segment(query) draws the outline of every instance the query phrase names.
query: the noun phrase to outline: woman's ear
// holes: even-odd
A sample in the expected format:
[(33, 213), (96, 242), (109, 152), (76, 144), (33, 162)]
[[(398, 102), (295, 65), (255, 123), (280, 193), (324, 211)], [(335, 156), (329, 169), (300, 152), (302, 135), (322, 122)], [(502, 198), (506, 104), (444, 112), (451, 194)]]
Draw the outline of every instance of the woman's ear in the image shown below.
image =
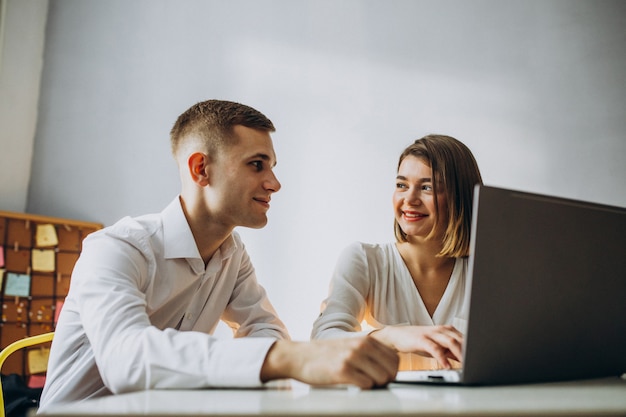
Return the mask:
[(209, 184), (209, 157), (207, 154), (196, 152), (189, 156), (187, 163), (189, 171), (192, 181), (200, 186), (205, 186)]

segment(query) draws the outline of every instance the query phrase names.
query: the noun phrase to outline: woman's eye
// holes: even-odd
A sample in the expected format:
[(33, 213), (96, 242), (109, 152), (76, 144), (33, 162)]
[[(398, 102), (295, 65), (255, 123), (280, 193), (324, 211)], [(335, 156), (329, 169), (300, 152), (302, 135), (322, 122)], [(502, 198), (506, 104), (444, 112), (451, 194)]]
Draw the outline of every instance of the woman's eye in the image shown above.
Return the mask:
[(401, 183), (397, 183), (396, 186), (396, 188), (401, 189), (406, 188), (406, 185)]
[(422, 190), (427, 191), (433, 191), (433, 189), (432, 185), (426, 184), (422, 186)]

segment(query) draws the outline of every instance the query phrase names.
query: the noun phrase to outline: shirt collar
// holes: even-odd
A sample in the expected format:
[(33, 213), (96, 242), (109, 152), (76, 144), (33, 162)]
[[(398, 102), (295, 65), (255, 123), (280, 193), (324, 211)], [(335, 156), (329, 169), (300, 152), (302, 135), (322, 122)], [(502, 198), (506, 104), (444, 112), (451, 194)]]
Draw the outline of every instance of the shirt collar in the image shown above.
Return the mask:
[(163, 228), (164, 250), (164, 255), (166, 259), (179, 258), (201, 258), (190, 228), (183, 211), (179, 197), (176, 197), (161, 213)]
[[(166, 259), (185, 258), (201, 258), (191, 230), (183, 211), (179, 196), (177, 197), (161, 212), (163, 227), (164, 249), (164, 255)], [(231, 234), (220, 247), (218, 251), (223, 259), (230, 257), (237, 250), (237, 243), (232, 234)]]

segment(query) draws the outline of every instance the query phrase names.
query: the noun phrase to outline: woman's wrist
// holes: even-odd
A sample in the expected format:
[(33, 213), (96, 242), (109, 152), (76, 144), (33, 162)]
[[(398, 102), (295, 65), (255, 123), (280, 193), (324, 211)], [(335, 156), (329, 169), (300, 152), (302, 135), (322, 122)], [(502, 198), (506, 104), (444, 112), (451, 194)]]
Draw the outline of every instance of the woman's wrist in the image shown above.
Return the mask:
[(385, 326), (380, 328), (375, 329), (368, 334), (368, 335), (385, 344), (395, 349), (395, 346), (392, 341), (389, 334), (392, 330), (392, 326)]

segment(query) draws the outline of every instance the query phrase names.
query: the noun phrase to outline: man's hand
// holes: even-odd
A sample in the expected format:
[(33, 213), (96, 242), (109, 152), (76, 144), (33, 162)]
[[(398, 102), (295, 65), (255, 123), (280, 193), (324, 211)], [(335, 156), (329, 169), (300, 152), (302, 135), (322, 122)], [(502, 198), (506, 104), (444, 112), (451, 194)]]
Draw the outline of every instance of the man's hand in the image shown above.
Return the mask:
[(330, 340), (320, 340), (308, 342), (277, 341), (272, 347), (268, 353), (261, 371), (261, 380), (265, 382), (273, 379), (292, 378), (313, 385), (352, 384), (364, 389), (380, 386), (384, 386), (395, 378), (398, 369), (399, 359), (396, 351), (371, 337), (360, 337)]
[(379, 340), (400, 352), (415, 353), (420, 355), (434, 358), (446, 369), (452, 368), (449, 359), (452, 359), (460, 362), (462, 358), (463, 335), (457, 329), (450, 325), (444, 325), (440, 326), (387, 326), (370, 333), (370, 336)]

